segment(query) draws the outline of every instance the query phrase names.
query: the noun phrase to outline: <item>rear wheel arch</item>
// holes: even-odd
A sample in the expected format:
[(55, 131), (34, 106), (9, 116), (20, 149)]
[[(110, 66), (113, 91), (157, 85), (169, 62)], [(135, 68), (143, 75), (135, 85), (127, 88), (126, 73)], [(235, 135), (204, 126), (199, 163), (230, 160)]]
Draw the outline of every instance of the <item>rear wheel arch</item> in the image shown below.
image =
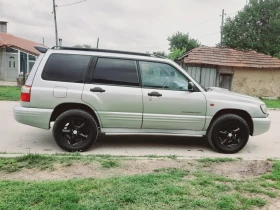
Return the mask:
[(101, 124), (99, 118), (96, 114), (92, 108), (87, 105), (78, 103), (62, 103), (64, 104), (59, 104), (59, 105), (55, 107), (51, 116), (50, 121), (51, 122), (55, 121), (60, 115), (66, 111), (74, 109), (78, 109), (83, 110), (89, 113), (95, 120), (99, 128), (101, 127)]
[(235, 109), (225, 109), (218, 111), (214, 116), (212, 119), (210, 124), (209, 127), (209, 129), (211, 125), (215, 120), (216, 119), (221, 116), (227, 114), (234, 114), (244, 119), (248, 125), (250, 130), (250, 135), (253, 135), (254, 129), (253, 123), (251, 115), (247, 112), (243, 110)]

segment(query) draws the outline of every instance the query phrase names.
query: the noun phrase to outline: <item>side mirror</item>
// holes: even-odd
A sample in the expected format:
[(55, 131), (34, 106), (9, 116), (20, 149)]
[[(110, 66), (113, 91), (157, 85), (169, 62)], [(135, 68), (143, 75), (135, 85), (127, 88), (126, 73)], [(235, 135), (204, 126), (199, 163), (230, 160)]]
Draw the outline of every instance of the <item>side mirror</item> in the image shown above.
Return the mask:
[(189, 91), (193, 91), (194, 89), (194, 84), (191, 82), (189, 82), (188, 85), (188, 89)]

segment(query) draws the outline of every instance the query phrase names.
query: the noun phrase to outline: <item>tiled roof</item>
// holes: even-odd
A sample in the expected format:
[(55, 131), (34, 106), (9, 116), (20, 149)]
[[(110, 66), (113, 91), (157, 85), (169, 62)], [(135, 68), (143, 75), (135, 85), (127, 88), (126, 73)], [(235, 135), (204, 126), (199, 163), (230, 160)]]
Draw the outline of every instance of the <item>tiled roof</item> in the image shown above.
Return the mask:
[(201, 46), (192, 50), (188, 52), (178, 60), (184, 59), (184, 63), (191, 64), (203, 64), (223, 66), (238, 67), (261, 68), (280, 68), (280, 59), (275, 58), (264, 54), (258, 53), (254, 51), (244, 51), (227, 48), (209, 47), (205, 46)]
[(10, 34), (4, 33), (0, 33), (0, 47), (6, 46), (10, 47), (14, 47), (26, 52), (36, 55), (38, 55), (41, 53), (35, 49), (34, 46), (35, 45), (39, 45), (43, 46), (42, 44), (31, 41), (18, 37), (15, 36)]

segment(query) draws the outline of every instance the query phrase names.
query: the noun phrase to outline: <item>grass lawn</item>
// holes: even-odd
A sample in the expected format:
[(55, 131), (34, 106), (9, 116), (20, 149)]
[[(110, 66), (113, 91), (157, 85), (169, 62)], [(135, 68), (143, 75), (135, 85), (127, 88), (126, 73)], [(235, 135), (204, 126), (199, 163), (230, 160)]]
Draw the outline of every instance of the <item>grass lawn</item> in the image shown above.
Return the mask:
[(20, 100), (20, 96), (21, 88), (17, 87), (4, 86), (0, 86), (0, 100), (13, 101), (18, 101)]
[[(205, 165), (218, 164), (224, 163), (229, 164), (233, 163), (233, 159), (204, 159), (197, 162), (198, 166), (195, 171), (189, 170), (185, 170), (178, 168), (160, 169), (148, 174), (142, 174), (131, 176), (124, 176), (120, 175), (109, 178), (72, 179), (68, 180), (52, 181), (14, 181), (0, 180), (0, 209), (98, 209), (102, 210), (125, 209), (203, 209), (211, 210), (222, 209), (230, 210), (241, 209), (251, 209), (255, 207), (262, 207), (266, 205), (268, 200), (279, 199), (280, 185), (280, 162), (274, 162), (273, 172), (258, 178), (236, 179), (216, 175), (204, 169)], [(0, 178), (3, 170), (9, 173), (7, 168), (13, 166), (17, 168), (19, 164), (23, 168), (36, 167), (47, 170), (45, 166), (60, 162), (66, 161), (68, 157), (63, 158), (54, 156), (29, 155), (24, 157), (12, 158), (0, 158)], [(121, 167), (122, 162), (122, 158), (117, 158), (109, 157), (88, 157), (92, 161), (111, 161), (103, 166), (104, 173), (114, 167)], [(71, 156), (72, 161), (76, 161), (80, 160), (85, 161), (87, 157)], [(120, 165), (116, 164), (117, 161)]]
[(280, 108), (280, 99), (276, 100), (268, 100), (262, 99), (262, 100), (266, 105), (268, 108)]

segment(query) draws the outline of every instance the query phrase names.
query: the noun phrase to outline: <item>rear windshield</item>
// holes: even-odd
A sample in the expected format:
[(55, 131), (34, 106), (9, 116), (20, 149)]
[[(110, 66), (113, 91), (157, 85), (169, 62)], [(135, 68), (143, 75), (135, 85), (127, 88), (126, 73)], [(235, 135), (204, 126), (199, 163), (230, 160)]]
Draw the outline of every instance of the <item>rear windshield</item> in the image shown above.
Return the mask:
[(85, 72), (90, 61), (91, 56), (83, 55), (61, 54), (52, 54), (49, 58), (44, 68), (42, 75), (42, 79), (47, 80), (56, 81), (67, 82), (82, 83), (84, 82), (84, 78)]

